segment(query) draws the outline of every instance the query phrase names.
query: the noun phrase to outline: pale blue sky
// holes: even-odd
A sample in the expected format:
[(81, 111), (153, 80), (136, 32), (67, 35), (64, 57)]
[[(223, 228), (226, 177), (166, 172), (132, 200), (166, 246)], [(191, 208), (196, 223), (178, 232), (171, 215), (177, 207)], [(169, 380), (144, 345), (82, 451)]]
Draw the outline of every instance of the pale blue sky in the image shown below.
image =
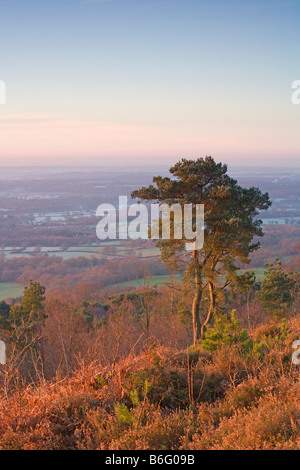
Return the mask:
[(277, 164), (299, 165), (300, 143), (300, 107), (291, 103), (291, 83), (300, 78), (300, 2), (296, 0), (279, 1), (263, 0), (110, 0), (0, 0), (0, 45), (1, 49), (0, 78), (7, 84), (7, 106), (0, 106), (0, 164), (12, 160), (46, 162), (82, 160), (103, 163), (108, 158), (112, 163), (173, 162), (184, 156), (193, 157), (211, 154), (218, 160), (241, 165)]

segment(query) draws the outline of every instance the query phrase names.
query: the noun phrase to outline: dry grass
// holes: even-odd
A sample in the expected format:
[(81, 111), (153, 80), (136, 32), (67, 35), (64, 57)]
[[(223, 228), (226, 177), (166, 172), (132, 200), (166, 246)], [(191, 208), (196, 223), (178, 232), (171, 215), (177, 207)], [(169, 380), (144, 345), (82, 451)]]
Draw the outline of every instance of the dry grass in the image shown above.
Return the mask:
[[(184, 352), (164, 347), (151, 347), (138, 356), (131, 356), (117, 364), (113, 369), (96, 364), (82, 365), (73, 377), (60, 381), (42, 381), (39, 385), (20, 387), (10, 396), (0, 401), (0, 449), (160, 449), (300, 449), (299, 366), (290, 364), (292, 332), (284, 341), (275, 341), (271, 349), (260, 360), (252, 356), (245, 357), (233, 348), (223, 347), (213, 355), (200, 350), (191, 356)], [(300, 322), (293, 320), (292, 331), (296, 331)], [(256, 333), (261, 338), (265, 332)]]

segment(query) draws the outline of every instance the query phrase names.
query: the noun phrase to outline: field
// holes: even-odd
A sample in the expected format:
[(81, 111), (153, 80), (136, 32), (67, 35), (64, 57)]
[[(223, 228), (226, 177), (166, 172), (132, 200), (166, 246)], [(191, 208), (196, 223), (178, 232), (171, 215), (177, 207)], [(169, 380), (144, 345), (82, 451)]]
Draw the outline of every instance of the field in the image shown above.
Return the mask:
[(166, 282), (179, 281), (181, 280), (181, 274), (176, 274), (175, 276), (163, 275), (151, 276), (145, 280), (143, 279), (145, 278), (139, 278), (135, 280), (123, 282), (111, 285), (109, 288), (125, 288), (132, 287), (134, 288), (142, 286), (147, 286), (162, 285)]
[(0, 301), (7, 299), (12, 298), (20, 297), (23, 293), (23, 286), (13, 283), (0, 283)]
[(56, 256), (61, 257), (65, 260), (80, 257), (92, 258), (93, 257), (114, 257), (119, 255), (123, 257), (133, 255), (142, 258), (146, 258), (159, 256), (159, 250), (153, 246), (152, 248), (140, 248), (132, 250), (129, 249), (126, 243), (121, 244), (119, 241), (114, 241), (108, 242), (101, 243), (97, 246), (78, 246), (70, 247), (66, 249), (62, 249), (58, 247), (41, 247), (39, 253), (35, 247), (28, 247), (24, 249), (8, 247), (0, 250), (0, 254), (4, 255), (5, 259), (9, 259), (34, 256), (38, 253), (44, 254), (48, 256)]
[[(167, 275), (163, 275), (151, 276), (145, 280), (143, 278), (139, 278), (134, 280), (121, 282), (122, 283), (116, 283), (108, 287), (110, 288), (126, 288), (130, 287), (134, 288), (146, 285), (152, 286), (157, 285), (162, 285), (168, 282), (177, 281), (181, 281), (182, 277), (182, 274), (175, 274), (175, 276)], [(264, 268), (252, 268), (254, 269), (249, 268), (249, 270), (241, 270), (241, 274), (247, 271), (254, 271), (258, 282), (263, 280), (264, 274)], [(146, 251), (148, 250), (143, 250)]]

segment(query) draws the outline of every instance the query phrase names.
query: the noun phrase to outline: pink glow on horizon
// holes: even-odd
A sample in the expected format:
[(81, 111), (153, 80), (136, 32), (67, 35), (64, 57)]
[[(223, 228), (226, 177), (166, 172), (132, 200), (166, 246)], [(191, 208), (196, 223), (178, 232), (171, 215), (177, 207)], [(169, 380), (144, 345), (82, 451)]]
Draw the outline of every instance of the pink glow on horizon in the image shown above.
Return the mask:
[(255, 133), (241, 129), (234, 131), (215, 126), (213, 136), (211, 128), (204, 129), (161, 126), (153, 126), (138, 124), (111, 123), (107, 122), (66, 119), (50, 115), (28, 114), (0, 114), (0, 164), (6, 163), (11, 159), (21, 163), (29, 159), (35, 159), (37, 163), (47, 161), (50, 165), (53, 159), (63, 157), (66, 161), (75, 158), (81, 159), (97, 157), (105, 162), (109, 159), (124, 163), (128, 160), (146, 164), (154, 162), (164, 163), (172, 157), (176, 158), (187, 157), (193, 158), (205, 155), (215, 155), (219, 159), (230, 158), (232, 163), (245, 164), (251, 155), (255, 161), (248, 163), (265, 165), (264, 160), (264, 154), (268, 160), (268, 164), (272, 164), (269, 157), (273, 155), (275, 162), (283, 155), (289, 155), (289, 149), (295, 148), (295, 138), (289, 138), (287, 128), (286, 139), (277, 138), (272, 129), (255, 129)]

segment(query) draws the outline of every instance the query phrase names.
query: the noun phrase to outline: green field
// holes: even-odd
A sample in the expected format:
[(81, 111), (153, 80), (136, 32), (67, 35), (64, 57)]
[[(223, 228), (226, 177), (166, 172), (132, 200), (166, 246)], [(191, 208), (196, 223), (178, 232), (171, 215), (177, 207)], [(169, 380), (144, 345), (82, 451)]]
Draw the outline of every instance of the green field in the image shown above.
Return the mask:
[(179, 281), (181, 280), (181, 274), (176, 274), (175, 276), (163, 275), (151, 276), (145, 280), (142, 278), (130, 281), (126, 281), (119, 283), (111, 285), (107, 288), (122, 288), (135, 287), (133, 288), (144, 286), (162, 285), (166, 282)]
[[(134, 288), (144, 286), (162, 285), (166, 282), (181, 281), (182, 274), (176, 274), (175, 276), (163, 275), (151, 276), (145, 280), (143, 278), (139, 278), (135, 280), (130, 281), (126, 281), (108, 286), (108, 288), (126, 288), (130, 287)], [(246, 270), (241, 270), (240, 273), (241, 274), (248, 271), (254, 271), (256, 276), (256, 281), (262, 281), (264, 274), (264, 268), (250, 268)]]
[(0, 283), (0, 301), (11, 298), (16, 298), (22, 296), (24, 288), (24, 287), (18, 284), (12, 283)]

